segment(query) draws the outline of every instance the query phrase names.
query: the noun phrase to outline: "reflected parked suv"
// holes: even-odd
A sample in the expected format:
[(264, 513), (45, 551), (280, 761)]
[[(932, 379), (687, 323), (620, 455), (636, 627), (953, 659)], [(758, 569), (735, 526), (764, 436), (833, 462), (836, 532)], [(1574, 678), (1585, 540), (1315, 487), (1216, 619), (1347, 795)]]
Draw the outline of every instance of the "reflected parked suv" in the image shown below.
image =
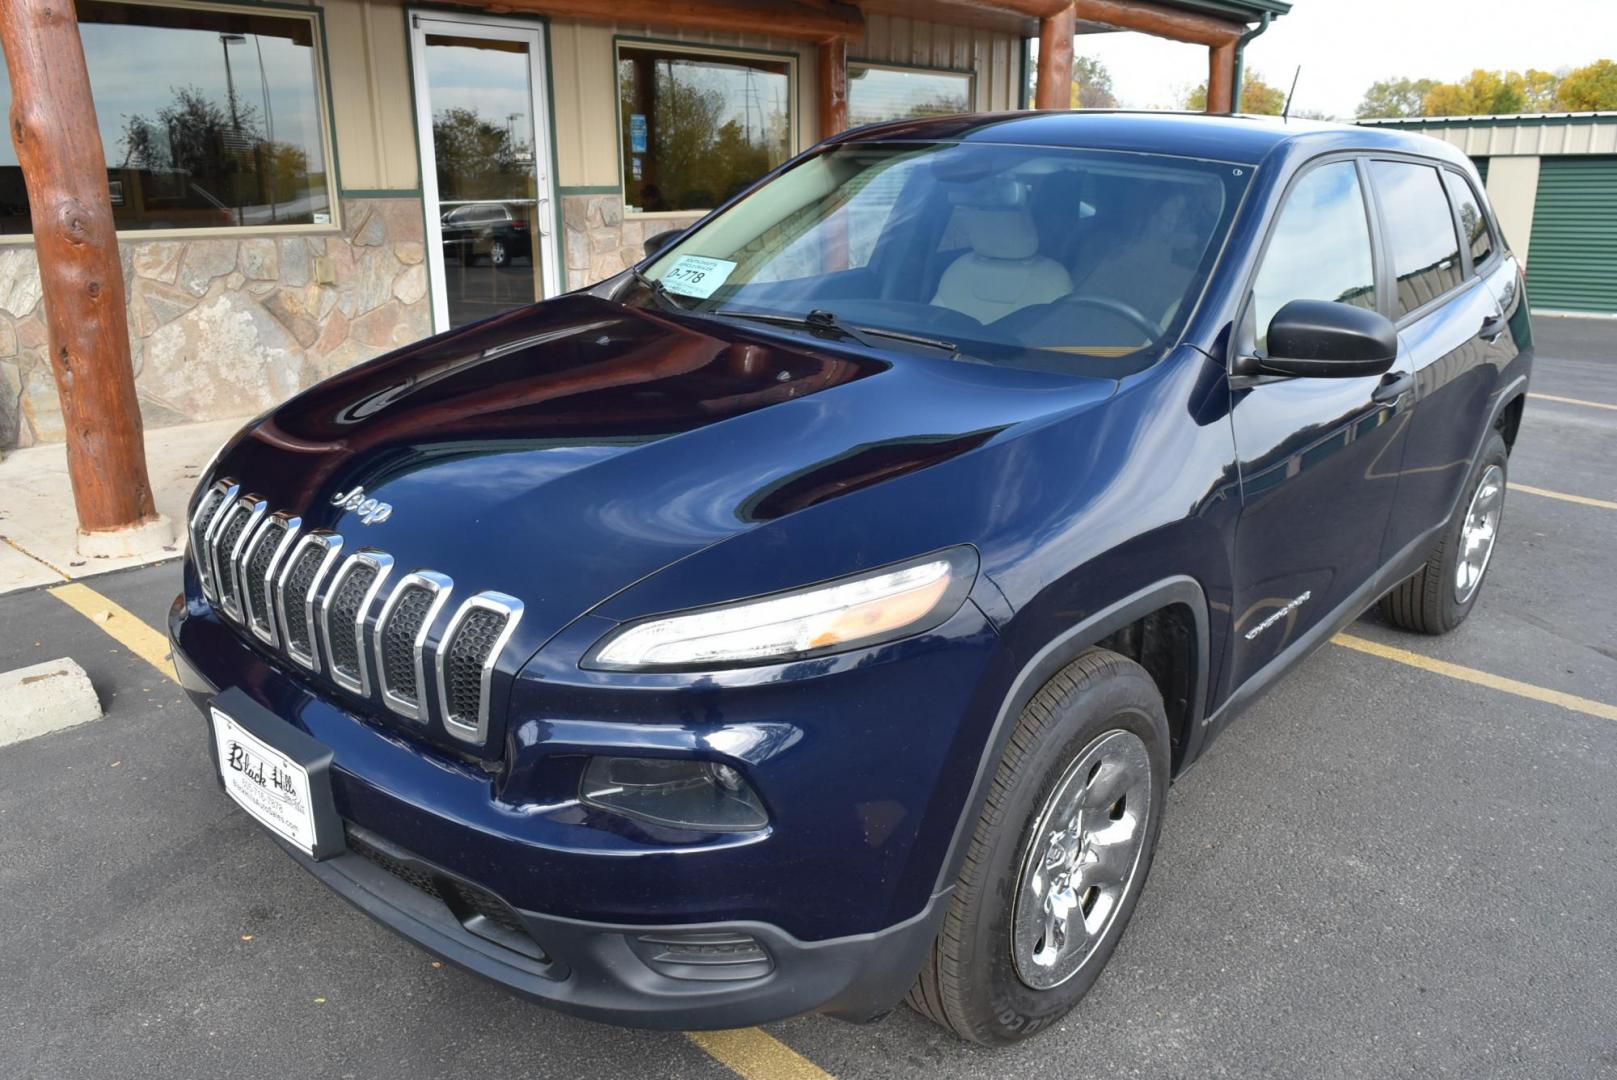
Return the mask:
[(1137, 905), (1163, 821), (1167, 789), (1257, 694), (1371, 605), (1408, 630), (1442, 633), (1471, 612), (1493, 553), (1533, 350), (1522, 279), (1467, 159), (1443, 142), (1388, 130), (1200, 116), (1024, 113), (932, 119), (865, 128), (813, 148), (611, 281), (430, 339), (333, 377), (247, 426), (209, 469), (191, 507), (191, 552), (170, 623), (181, 677), (200, 705), (221, 784), (299, 863), (362, 910), (437, 955), (550, 1006), (598, 1020), (662, 1028), (738, 1027), (811, 1011), (870, 1020), (902, 1000), (967, 1039), (1005, 1043), (1049, 1027), (1095, 983)]
[(445, 257), (467, 266), (485, 260), (492, 266), (503, 267), (518, 258), (531, 258), (532, 247), (528, 220), (502, 203), (487, 202), (460, 205), (445, 213), (441, 219), (442, 243)]

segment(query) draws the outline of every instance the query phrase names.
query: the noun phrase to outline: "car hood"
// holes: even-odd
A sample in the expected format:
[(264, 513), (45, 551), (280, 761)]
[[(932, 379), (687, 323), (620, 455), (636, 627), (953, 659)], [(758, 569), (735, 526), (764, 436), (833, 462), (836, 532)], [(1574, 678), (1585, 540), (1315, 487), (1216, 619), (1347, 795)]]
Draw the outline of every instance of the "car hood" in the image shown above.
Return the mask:
[(215, 471), (303, 519), (303, 527), (341, 532), (350, 550), (369, 546), (394, 555), (400, 570), (431, 569), (452, 577), (457, 597), (488, 588), (511, 593), (527, 605), (515, 646), (535, 649), (574, 617), (674, 561), (749, 529), (968, 452), (1018, 423), (1109, 394), (1115, 383), (1000, 369), (910, 355), (877, 353), (749, 325), (642, 309), (576, 294), (497, 317), (351, 369), (305, 392), (249, 426), (226, 448)]

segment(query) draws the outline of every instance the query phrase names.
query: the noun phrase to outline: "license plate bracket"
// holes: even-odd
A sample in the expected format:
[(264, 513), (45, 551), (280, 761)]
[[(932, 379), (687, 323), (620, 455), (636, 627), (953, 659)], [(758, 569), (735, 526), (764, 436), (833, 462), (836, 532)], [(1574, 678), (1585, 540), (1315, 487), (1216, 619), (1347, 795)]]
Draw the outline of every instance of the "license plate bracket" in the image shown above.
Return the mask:
[(336, 812), (330, 780), (332, 749), (260, 706), (237, 687), (222, 692), (209, 702), (210, 751), (220, 783), (228, 795), (273, 836), (318, 862), (346, 851), (342, 821)]

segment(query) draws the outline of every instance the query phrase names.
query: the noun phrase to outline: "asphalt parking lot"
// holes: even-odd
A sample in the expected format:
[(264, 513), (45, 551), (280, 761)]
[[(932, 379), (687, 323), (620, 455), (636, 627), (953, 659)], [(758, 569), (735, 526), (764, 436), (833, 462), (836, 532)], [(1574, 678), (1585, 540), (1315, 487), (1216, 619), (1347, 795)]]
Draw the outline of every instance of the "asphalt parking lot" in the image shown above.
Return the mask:
[(1049, 1076), (1078, 1077), (1617, 1077), (1617, 559), (1617, 321), (1541, 319), (1533, 397), (1515, 453), (1500, 550), (1472, 619), (1444, 640), (1404, 635), (1368, 616), (1296, 670), (1237, 722), (1173, 793), (1152, 877), (1128, 935), (1095, 990), (1059, 1028), (1009, 1051), (967, 1047), (904, 1009), (867, 1027), (812, 1017), (712, 1038), (620, 1030), (566, 1018), (517, 1001), (393, 937), (299, 870), (215, 786), (200, 719), (172, 679), (140, 653), (177, 590), (177, 562), (84, 580), (93, 593), (39, 590), (0, 597), (0, 670), (71, 655), (91, 673), (107, 718), (0, 749), (0, 1069), (4, 1077), (768, 1077), (819, 1078)]

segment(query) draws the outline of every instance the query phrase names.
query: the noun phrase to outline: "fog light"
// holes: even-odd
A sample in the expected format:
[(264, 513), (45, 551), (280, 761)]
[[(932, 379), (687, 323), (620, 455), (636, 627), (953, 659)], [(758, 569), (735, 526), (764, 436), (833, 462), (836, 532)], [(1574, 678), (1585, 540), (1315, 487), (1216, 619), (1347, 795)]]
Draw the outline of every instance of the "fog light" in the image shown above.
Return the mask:
[(660, 824), (707, 831), (745, 831), (767, 826), (768, 816), (753, 789), (736, 769), (725, 764), (682, 759), (643, 757), (598, 757), (591, 759), (581, 780), (580, 795), (584, 802), (607, 811)]

